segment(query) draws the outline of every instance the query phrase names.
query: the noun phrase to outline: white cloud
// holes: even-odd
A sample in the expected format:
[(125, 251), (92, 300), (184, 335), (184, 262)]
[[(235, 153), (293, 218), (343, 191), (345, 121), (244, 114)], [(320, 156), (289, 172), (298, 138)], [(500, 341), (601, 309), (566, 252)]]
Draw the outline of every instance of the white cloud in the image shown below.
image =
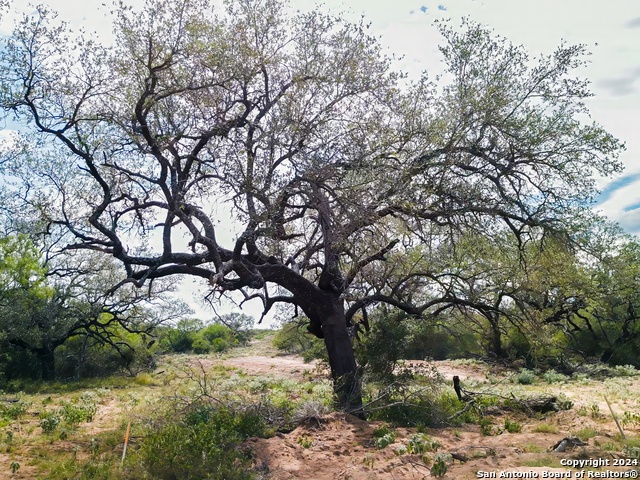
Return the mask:
[(9, 129), (2, 129), (4, 130), (0, 130), (0, 141), (10, 140), (13, 136), (18, 134), (19, 133), (15, 130)]
[(628, 28), (640, 28), (640, 17), (636, 17), (632, 19), (625, 23), (625, 26)]

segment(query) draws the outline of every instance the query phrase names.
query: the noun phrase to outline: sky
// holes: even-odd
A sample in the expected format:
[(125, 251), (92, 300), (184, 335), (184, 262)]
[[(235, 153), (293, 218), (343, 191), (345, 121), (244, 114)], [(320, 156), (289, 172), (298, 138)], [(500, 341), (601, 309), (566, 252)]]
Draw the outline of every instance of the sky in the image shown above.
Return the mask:
[[(592, 53), (589, 65), (578, 73), (590, 80), (594, 96), (586, 101), (592, 119), (627, 144), (620, 158), (626, 168), (618, 177), (599, 180), (600, 194), (593, 208), (620, 224), (628, 233), (640, 234), (640, 0), (610, 0), (606, 2), (591, 0), (419, 0), (376, 1), (372, 0), (325, 0), (320, 6), (308, 0), (292, 0), (293, 7), (303, 10), (318, 8), (343, 13), (347, 18), (358, 20), (362, 14), (371, 24), (371, 32), (379, 37), (388, 52), (403, 56), (396, 66), (413, 76), (426, 69), (433, 77), (442, 67), (437, 46), (441, 39), (433, 23), (436, 19), (451, 19), (456, 25), (463, 16), (492, 28), (498, 34), (526, 47), (531, 55), (550, 54), (563, 40), (569, 44), (585, 44)], [(89, 31), (96, 31), (108, 37), (110, 27), (105, 22), (103, 0), (42, 0), (73, 25), (82, 24)], [(0, 19), (0, 34), (9, 34), (11, 18)], [(194, 304), (197, 314), (205, 318), (211, 315)], [(260, 308), (257, 304), (249, 308), (249, 313), (259, 315)], [(195, 289), (196, 283), (190, 282), (186, 290)]]
[(609, 132), (626, 143), (626, 151), (619, 157), (626, 169), (618, 177), (599, 180), (600, 193), (593, 208), (619, 223), (629, 233), (640, 234), (640, 3), (636, 0), (612, 0), (608, 2), (589, 0), (457, 0), (373, 2), (362, 0), (339, 2), (330, 0), (325, 3), (332, 8), (348, 8), (356, 14), (362, 13), (373, 22), (372, 29), (393, 52), (406, 55), (400, 67), (412, 74), (424, 70), (437, 73), (440, 66), (440, 57), (437, 48), (439, 36), (433, 24), (435, 19), (449, 18), (457, 25), (460, 19), (466, 16), (493, 29), (495, 33), (507, 38), (516, 44), (524, 45), (532, 56), (551, 53), (563, 41), (569, 44), (585, 44), (591, 53), (590, 64), (578, 73), (590, 80), (593, 97), (586, 102), (593, 120), (601, 125)]

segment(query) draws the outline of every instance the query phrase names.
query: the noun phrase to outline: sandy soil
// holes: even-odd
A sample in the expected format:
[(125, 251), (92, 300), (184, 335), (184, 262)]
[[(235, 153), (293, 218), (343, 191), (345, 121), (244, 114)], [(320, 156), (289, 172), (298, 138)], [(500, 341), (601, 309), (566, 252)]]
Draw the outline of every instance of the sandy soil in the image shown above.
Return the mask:
[[(553, 385), (542, 387), (544, 394), (564, 394), (576, 403), (571, 410), (529, 418), (523, 415), (508, 416), (523, 425), (522, 433), (503, 433), (492, 436), (482, 435), (477, 425), (427, 430), (427, 434), (442, 444), (437, 453), (444, 454), (449, 469), (444, 479), (490, 478), (494, 474), (523, 472), (531, 478), (576, 478), (576, 469), (559, 468), (561, 459), (604, 459), (613, 464), (615, 458), (620, 458), (620, 452), (607, 451), (618, 431), (601, 394), (614, 389), (616, 385), (592, 384), (582, 386), (572, 382), (571, 386)], [(363, 421), (349, 415), (334, 413), (326, 417), (310, 420), (288, 434), (279, 434), (269, 439), (252, 438), (246, 443), (255, 453), (255, 465), (266, 480), (314, 479), (319, 480), (423, 479), (431, 477), (430, 469), (435, 453), (429, 453), (426, 457), (396, 453), (397, 448), (405, 445), (416, 432), (410, 429), (399, 429), (395, 443), (383, 449), (375, 448), (373, 431), (379, 423)], [(310, 368), (297, 357), (280, 357), (250, 356), (225, 361), (251, 374), (271, 373), (278, 376), (294, 376)], [(454, 375), (460, 376), (462, 382), (488, 383), (493, 375), (506, 375), (479, 364), (464, 365), (456, 362), (433, 362), (428, 364), (412, 361), (405, 366), (418, 370), (434, 368), (449, 382)], [(562, 453), (550, 452), (551, 448), (562, 439), (586, 428), (594, 429), (598, 434), (587, 441), (588, 445)], [(625, 410), (640, 413), (640, 395), (633, 394), (611, 404), (620, 416)], [(640, 393), (640, 378), (621, 380), (631, 392)], [(601, 412), (594, 417), (577, 413), (581, 406), (592, 408), (595, 403)], [(638, 436), (640, 429), (638, 425), (625, 427), (627, 436)], [(543, 423), (557, 430), (553, 433), (535, 431)], [(497, 426), (503, 426), (505, 415), (501, 414), (491, 418)], [(596, 472), (626, 470), (620, 467), (597, 467)], [(467, 460), (455, 460), (453, 456)]]
[(287, 378), (301, 379), (305, 377), (313, 376), (323, 373), (318, 370), (319, 366), (317, 362), (305, 363), (300, 357), (294, 356), (278, 356), (274, 357), (264, 356), (248, 356), (246, 357), (236, 357), (228, 359), (224, 361), (225, 365), (238, 368), (248, 374), (255, 375), (270, 375)]
[[(278, 435), (270, 439), (251, 439), (247, 442), (254, 450), (256, 457), (256, 466), (264, 472), (264, 478), (272, 480), (312, 479), (319, 480), (342, 479), (359, 480), (382, 479), (414, 479), (431, 478), (430, 467), (435, 453), (427, 454), (426, 458), (419, 455), (395, 454), (396, 448), (407, 444), (414, 432), (406, 429), (398, 429), (398, 436), (395, 443), (383, 449), (376, 449), (373, 442), (375, 423), (369, 423), (348, 415), (334, 413), (324, 418), (306, 423), (287, 435)], [(561, 471), (565, 476), (569, 469), (544, 466), (525, 466), (548, 463), (553, 465), (563, 458), (615, 458), (615, 454), (608, 454), (589, 446), (564, 453), (547, 453), (549, 449), (566, 435), (566, 431), (553, 434), (533, 432), (533, 425), (527, 425), (522, 433), (483, 436), (475, 425), (453, 429), (430, 429), (426, 433), (441, 444), (438, 453), (445, 454), (448, 471), (444, 479), (467, 479), (478, 478), (478, 472), (496, 473), (498, 479), (501, 472), (537, 472), (540, 477)], [(606, 442), (608, 435), (592, 438), (590, 442)], [(466, 461), (455, 460), (451, 454), (459, 458), (466, 458)]]

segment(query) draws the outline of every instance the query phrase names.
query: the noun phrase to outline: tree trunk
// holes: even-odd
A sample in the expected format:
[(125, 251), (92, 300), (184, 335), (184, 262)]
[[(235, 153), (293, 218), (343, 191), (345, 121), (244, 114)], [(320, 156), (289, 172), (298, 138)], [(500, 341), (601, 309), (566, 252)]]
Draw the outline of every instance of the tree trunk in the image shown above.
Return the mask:
[[(355, 358), (352, 339), (348, 331), (343, 302), (337, 295), (330, 295), (330, 299), (326, 299), (322, 308), (318, 309), (319, 321), (322, 325), (322, 335), (324, 339), (328, 354), (337, 406), (342, 410), (360, 417), (364, 418), (361, 388), (361, 380)], [(312, 318), (312, 323), (316, 323)]]
[(41, 372), (41, 376), (42, 380), (47, 381), (51, 381), (55, 379), (55, 360), (54, 349), (44, 347), (34, 350), (40, 363)]
[(339, 408), (359, 416), (363, 416), (361, 388), (361, 381), (358, 371), (351, 339), (348, 332), (344, 315), (342, 317), (337, 316), (326, 319), (323, 327), (325, 339), (334, 385), (334, 390)]
[(502, 343), (501, 331), (500, 331), (498, 319), (492, 316), (493, 317), (488, 319), (491, 327), (491, 349), (493, 354), (498, 358), (503, 358), (507, 356), (503, 348)]

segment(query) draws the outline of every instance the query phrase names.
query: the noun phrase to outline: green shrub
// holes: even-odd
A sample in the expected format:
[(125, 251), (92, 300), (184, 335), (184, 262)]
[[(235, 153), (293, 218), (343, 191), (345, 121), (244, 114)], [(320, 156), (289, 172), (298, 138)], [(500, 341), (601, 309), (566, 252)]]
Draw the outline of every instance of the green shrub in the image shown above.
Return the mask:
[(80, 423), (93, 421), (95, 415), (97, 411), (97, 404), (88, 397), (82, 397), (79, 402), (73, 403), (64, 402), (62, 406), (62, 409), (60, 413), (65, 422), (66, 423), (71, 426), (75, 426)]
[(300, 437), (297, 440), (297, 442), (301, 447), (306, 449), (312, 447), (314, 442), (312, 438), (308, 436), (305, 435)]
[(245, 480), (253, 478), (249, 470), (249, 457), (239, 447), (242, 442), (251, 436), (264, 434), (266, 428), (263, 420), (258, 414), (249, 411), (239, 412), (225, 407), (219, 408), (206, 404), (193, 404), (181, 416), (173, 413), (162, 419), (148, 431), (138, 453), (144, 469), (152, 478), (164, 480), (202, 479), (215, 480)]
[(363, 336), (362, 341), (357, 347), (356, 352), (359, 364), (366, 366), (367, 372), (375, 376), (378, 381), (390, 383), (395, 379), (394, 369), (400, 359), (406, 358), (406, 346), (409, 334), (409, 326), (405, 319), (406, 315), (379, 315), (372, 323), (371, 330)]
[(549, 370), (544, 373), (542, 377), (548, 384), (559, 383), (563, 383), (568, 381), (569, 377), (566, 375), (558, 373), (554, 370)]
[(275, 334), (272, 341), (274, 347), (287, 353), (296, 354), (300, 354), (312, 347), (312, 337), (306, 331), (303, 324), (296, 322), (290, 322), (283, 325)]
[[(205, 326), (201, 320), (195, 319), (182, 319), (173, 327), (161, 327), (157, 331), (161, 348), (165, 351), (172, 351), (178, 353), (182, 353), (191, 351), (197, 354), (205, 354), (211, 352), (222, 352), (240, 344), (248, 342), (251, 332), (240, 329), (236, 331), (220, 323), (214, 323)], [(240, 320), (245, 317), (252, 321), (251, 317), (239, 315)], [(240, 327), (245, 324), (240, 321)]]
[(323, 339), (311, 336), (311, 346), (309, 349), (302, 353), (303, 360), (306, 362), (310, 362), (314, 360), (320, 360), (326, 362), (328, 365), (328, 356), (326, 347)]
[(621, 422), (624, 426), (629, 425), (640, 425), (640, 413), (631, 412), (629, 411), (625, 411), (622, 418)]
[(6, 404), (0, 404), (0, 416), (10, 419), (15, 420), (20, 418), (26, 413), (28, 409), (31, 405), (31, 403), (18, 398), (18, 401)]
[(624, 458), (630, 459), (633, 460), (640, 460), (640, 447), (636, 446), (625, 445), (623, 448), (623, 454)]
[(504, 422), (504, 428), (507, 432), (512, 433), (520, 433), (522, 430), (522, 425), (519, 423), (506, 418)]
[(237, 344), (246, 345), (255, 333), (253, 329), (255, 322), (254, 318), (245, 314), (238, 312), (230, 312), (232, 313), (221, 315), (214, 323), (223, 326), (229, 330), (233, 338), (233, 345)]
[(166, 350), (181, 353), (187, 352), (192, 350), (192, 346), (197, 334), (204, 326), (202, 321), (198, 319), (182, 319), (177, 322), (176, 327), (165, 327), (158, 329), (159, 339), (162, 347)]
[(0, 388), (5, 391), (18, 391), (21, 389), (14, 389), (10, 386), (12, 380), (20, 378), (39, 379), (41, 374), (37, 357), (33, 353), (2, 341), (2, 335), (0, 332)]
[(640, 371), (632, 365), (616, 365), (613, 369), (613, 375), (619, 377), (636, 376), (640, 374)]
[(524, 385), (529, 385), (534, 383), (536, 379), (536, 375), (533, 371), (526, 369), (521, 369), (519, 373), (515, 377), (516, 383)]
[(56, 350), (56, 377), (60, 378), (77, 380), (84, 378), (105, 377), (124, 372), (132, 376), (144, 371), (150, 371), (156, 367), (155, 354), (158, 348), (155, 339), (143, 334), (130, 333), (120, 326), (114, 326), (109, 329), (113, 342), (122, 345), (118, 351), (112, 345), (96, 342), (88, 336), (84, 335), (70, 338)]
[[(386, 406), (374, 402), (375, 410), (371, 411), (369, 417), (373, 421), (378, 420), (390, 423), (395, 426), (408, 427), (423, 427), (427, 426), (436, 427), (448, 424), (459, 424), (477, 421), (477, 412), (472, 409), (460, 414), (464, 407), (464, 403), (460, 402), (453, 392), (445, 391), (441, 392), (437, 389), (431, 391), (422, 389), (416, 390), (416, 394), (410, 394), (405, 387), (395, 387), (391, 390), (385, 391), (382, 398)], [(367, 397), (366, 402), (372, 402), (371, 398)], [(376, 394), (381, 397), (380, 392)]]
[(227, 350), (230, 346), (229, 342), (222, 338), (215, 338), (211, 343), (211, 347), (214, 352), (218, 352), (219, 353)]
[(598, 430), (597, 430), (593, 428), (585, 428), (575, 432), (575, 436), (576, 436), (581, 440), (585, 441), (598, 435), (599, 434)]
[(375, 442), (376, 448), (381, 449), (382, 449), (394, 443), (397, 435), (395, 431), (394, 431), (387, 433), (377, 438), (376, 438)]
[(42, 412), (39, 417), (39, 422), (40, 426), (45, 434), (49, 434), (53, 433), (61, 422), (61, 416), (56, 412)]
[(409, 441), (406, 448), (408, 454), (417, 454), (421, 455), (425, 453), (431, 452), (435, 452), (439, 449), (441, 445), (438, 441), (427, 435), (423, 433), (418, 433), (413, 436)]
[(546, 423), (540, 423), (535, 427), (534, 432), (543, 433), (557, 433), (558, 430), (556, 426)]
[(480, 430), (483, 436), (491, 436), (500, 434), (501, 432), (498, 427), (496, 427), (490, 419), (486, 418), (482, 418), (479, 422)]
[(201, 337), (197, 337), (193, 342), (191, 346), (194, 353), (199, 354), (206, 354), (210, 352), (212, 345), (205, 338)]
[(227, 327), (223, 325), (219, 324), (212, 324), (202, 329), (199, 334), (209, 342), (212, 343), (216, 339), (223, 339), (227, 341), (227, 343), (232, 343), (233, 335), (233, 331)]
[(474, 334), (466, 330), (462, 324), (446, 329), (435, 320), (431, 322), (416, 318), (404, 313), (382, 308), (369, 317), (370, 331), (360, 333), (360, 341), (356, 345), (356, 353), (359, 365), (366, 366), (366, 371), (380, 381), (391, 384), (397, 377), (410, 376), (410, 371), (396, 369), (400, 360), (423, 360), (427, 358), (439, 360), (449, 358), (456, 358), (467, 352), (478, 350), (479, 346), (477, 339)]
[(448, 468), (446, 461), (446, 457), (439, 453), (434, 460), (433, 464), (430, 469), (430, 475), (437, 478), (444, 477), (447, 472)]
[(376, 427), (373, 432), (374, 437), (379, 438), (389, 434), (394, 434), (396, 433), (394, 429), (388, 424), (386, 423), (382, 423), (382, 424)]

